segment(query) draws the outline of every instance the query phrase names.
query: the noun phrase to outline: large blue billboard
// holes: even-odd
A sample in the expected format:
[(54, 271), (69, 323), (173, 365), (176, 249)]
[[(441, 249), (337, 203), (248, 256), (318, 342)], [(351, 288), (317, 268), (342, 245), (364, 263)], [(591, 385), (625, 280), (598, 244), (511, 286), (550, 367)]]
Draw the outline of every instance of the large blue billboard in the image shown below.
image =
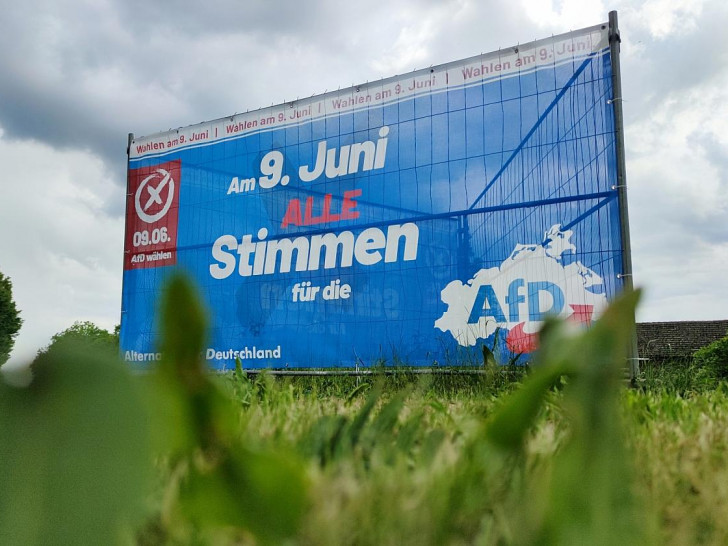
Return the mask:
[(246, 368), (326, 368), (376, 365), (460, 365), (481, 361), (483, 344), (503, 363), (524, 358), (537, 347), (536, 332), (548, 314), (588, 325), (621, 287), (622, 260), (610, 54), (606, 24), (389, 79), (130, 141), (121, 336), (123, 358), (142, 365), (158, 358), (157, 302), (169, 272), (181, 269), (194, 279), (211, 313), (211, 331), (204, 357), (215, 369), (231, 368), (238, 357)]

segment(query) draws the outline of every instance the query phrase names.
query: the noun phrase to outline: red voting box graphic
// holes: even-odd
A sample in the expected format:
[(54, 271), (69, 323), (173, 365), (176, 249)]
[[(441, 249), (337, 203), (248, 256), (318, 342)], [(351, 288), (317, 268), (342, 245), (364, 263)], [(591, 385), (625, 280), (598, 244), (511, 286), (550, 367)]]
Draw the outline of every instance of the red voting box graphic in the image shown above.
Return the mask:
[(179, 199), (179, 191), (181, 176), (180, 160), (129, 170), (129, 188), (127, 196), (127, 205), (124, 270), (150, 268), (176, 264)]

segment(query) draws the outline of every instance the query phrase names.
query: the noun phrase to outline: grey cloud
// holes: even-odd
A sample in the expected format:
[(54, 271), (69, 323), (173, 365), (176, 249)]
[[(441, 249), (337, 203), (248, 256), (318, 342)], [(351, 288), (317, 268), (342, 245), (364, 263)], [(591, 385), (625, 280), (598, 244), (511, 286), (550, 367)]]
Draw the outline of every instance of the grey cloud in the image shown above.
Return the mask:
[(711, 132), (703, 131), (693, 133), (689, 136), (689, 140), (692, 144), (693, 148), (703, 153), (707, 160), (717, 168), (722, 175), (720, 182), (728, 192), (728, 150), (725, 145), (721, 143), (718, 136)]
[(636, 107), (626, 108), (627, 122), (636, 121), (649, 115), (654, 109), (655, 104), (673, 98), (684, 101), (688, 99), (688, 93), (710, 83), (719, 81), (728, 74), (728, 50), (721, 46), (725, 29), (728, 25), (728, 8), (718, 1), (706, 4), (693, 29), (678, 27), (674, 35), (659, 39), (652, 37), (642, 21), (620, 20), (624, 42), (622, 49), (622, 75), (625, 99), (635, 103)]
[(161, 27), (173, 27), (183, 40), (186, 36), (220, 32), (229, 33), (259, 33), (267, 35), (294, 33), (304, 28), (313, 32), (324, 29), (331, 20), (344, 13), (355, 15), (363, 9), (357, 2), (345, 5), (333, 0), (302, 3), (294, 0), (278, 2), (258, 1), (220, 0), (203, 4), (195, 0), (183, 0), (176, 2), (172, 8), (169, 4), (136, 0), (123, 3), (119, 10), (123, 22), (138, 29), (153, 33)]

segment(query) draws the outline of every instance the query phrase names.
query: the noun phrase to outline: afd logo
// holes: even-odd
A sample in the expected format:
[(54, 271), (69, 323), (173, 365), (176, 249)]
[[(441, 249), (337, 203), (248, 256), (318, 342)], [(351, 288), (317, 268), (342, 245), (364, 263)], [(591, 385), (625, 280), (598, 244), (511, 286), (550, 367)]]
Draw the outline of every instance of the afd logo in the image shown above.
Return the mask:
[[(477, 324), (481, 318), (487, 319), (491, 316), (497, 323), (522, 322), (522, 311), (527, 310), (527, 321), (543, 321), (547, 314), (557, 315), (561, 313), (564, 308), (565, 302), (564, 292), (557, 284), (547, 281), (527, 282), (522, 277), (512, 281), (508, 286), (507, 294), (502, 305), (492, 285), (488, 284), (479, 287), (468, 321), (469, 324)], [(508, 313), (508, 318), (504, 312)]]
[(510, 256), (498, 266), (479, 270), (468, 281), (453, 280), (441, 290), (441, 299), (448, 309), (434, 323), (435, 328), (450, 333), (459, 345), (471, 347), (501, 331), (507, 331), (506, 345), (513, 353), (530, 353), (537, 347), (537, 333), (547, 316), (556, 316), (571, 321), (587, 325), (598, 317), (608, 304), (603, 280), (597, 273), (572, 256), (568, 260), (562, 259), (565, 254), (576, 253), (576, 247), (570, 240), (573, 234), (571, 230), (562, 231), (559, 225), (554, 225), (544, 234), (543, 243), (516, 244)]
[[(479, 286), (467, 323), (476, 326), (481, 320), (494, 322), (500, 325), (513, 325), (508, 332), (506, 339), (507, 346), (513, 353), (531, 353), (538, 348), (538, 328), (532, 323), (541, 323), (548, 315), (566, 317), (567, 321), (585, 325), (591, 325), (594, 304), (570, 303), (565, 305), (566, 297), (564, 290), (555, 283), (548, 281), (527, 282), (524, 278), (517, 278), (509, 283), (504, 299), (499, 297), (493, 285), (487, 284)], [(528, 329), (535, 330), (529, 333)]]

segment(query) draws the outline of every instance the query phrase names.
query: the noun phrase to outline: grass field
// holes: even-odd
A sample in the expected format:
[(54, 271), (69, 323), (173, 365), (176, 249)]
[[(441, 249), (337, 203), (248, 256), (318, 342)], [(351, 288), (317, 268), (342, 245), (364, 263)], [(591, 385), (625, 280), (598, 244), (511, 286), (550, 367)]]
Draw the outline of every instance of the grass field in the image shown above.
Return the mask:
[[(728, 407), (726, 383), (682, 393), (654, 383), (642, 389), (619, 391), (615, 419), (620, 420), (623, 445), (610, 447), (611, 455), (594, 456), (604, 464), (605, 477), (583, 463), (589, 452), (573, 456), (574, 424), (565, 406), (570, 401), (563, 389), (548, 392), (520, 451), (493, 445), (486, 430), (507, 398), (520, 384), (503, 380), (490, 384), (477, 378), (416, 378), (404, 375), (358, 383), (353, 380), (291, 380), (260, 377), (242, 383), (235, 376), (227, 378), (227, 386), (244, 405), (239, 416), (244, 442), (263, 453), (287, 454), (299, 458), (309, 494), (291, 544), (724, 544), (728, 543)], [(254, 543), (248, 532), (208, 526), (205, 532), (159, 500), (155, 512), (138, 535), (139, 544), (176, 543)], [(669, 379), (671, 370), (652, 371), (654, 381)], [(604, 512), (604, 522), (581, 512), (591, 509)], [(162, 488), (174, 488), (172, 479), (165, 473)], [(614, 492), (600, 490), (605, 480), (611, 481)], [(573, 474), (562, 481), (557, 478), (564, 473)], [(549, 510), (555, 502), (561, 513)]]
[(0, 403), (0, 454), (0, 544), (297, 544), (302, 545), (393, 544), (728, 544), (728, 384), (709, 369), (688, 362), (646, 367), (634, 388), (627, 388), (621, 371), (635, 297), (618, 301), (590, 331), (579, 335), (554, 322), (544, 332), (539, 360), (530, 370), (497, 368), (485, 361), (478, 375), (412, 375), (405, 371), (361, 377), (274, 377), (241, 371), (215, 376), (205, 372), (198, 359), (205, 323), (192, 297), (183, 285), (172, 288), (165, 313), (165, 360), (152, 374), (133, 375), (116, 360), (71, 347), (36, 364), (36, 379), (28, 389), (1, 388)]

